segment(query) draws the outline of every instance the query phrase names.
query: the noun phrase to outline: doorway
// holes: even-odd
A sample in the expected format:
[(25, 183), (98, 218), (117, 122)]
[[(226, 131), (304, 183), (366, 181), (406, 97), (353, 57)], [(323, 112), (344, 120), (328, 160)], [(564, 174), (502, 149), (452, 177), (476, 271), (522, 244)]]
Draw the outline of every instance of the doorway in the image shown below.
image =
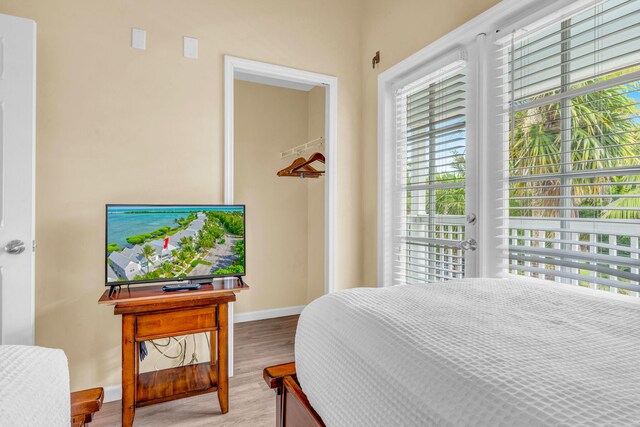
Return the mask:
[[(326, 294), (335, 290), (335, 239), (336, 209), (335, 196), (336, 192), (337, 126), (337, 78), (316, 73), (228, 56), (225, 56), (225, 158), (224, 191), (225, 203), (243, 203), (247, 201), (238, 200), (236, 188), (239, 183), (237, 172), (238, 166), (238, 149), (235, 136), (236, 122), (235, 109), (237, 80), (241, 81), (245, 90), (250, 90), (247, 85), (269, 86), (274, 89), (280, 88), (308, 92), (308, 107), (318, 104), (310, 99), (321, 95), (324, 109), (323, 120), (318, 131), (317, 123), (312, 124), (307, 115), (307, 136), (298, 143), (299, 138), (290, 139), (292, 147), (282, 144), (283, 150), (317, 139), (316, 134), (322, 133), (325, 175), (318, 182), (305, 183), (307, 194), (307, 213), (306, 222), (318, 223), (308, 214), (309, 210), (316, 213), (320, 207), (322, 226), (321, 232), (322, 253), (322, 286), (319, 294)], [(247, 206), (247, 232), (256, 227), (269, 227), (260, 217), (256, 217)], [(291, 162), (295, 157), (282, 158), (280, 149), (270, 148), (269, 162), (277, 160), (282, 167)], [(252, 260), (247, 258), (247, 276), (250, 286), (257, 288), (262, 285), (254, 280), (260, 280), (260, 275), (252, 276)], [(309, 247), (307, 242), (306, 261), (318, 258), (314, 253), (317, 247)], [(305, 291), (310, 297), (316, 295), (315, 286), (305, 284)], [(274, 179), (291, 180), (296, 179), (276, 177), (277, 170), (270, 167), (269, 172)], [(317, 235), (317, 228), (313, 228), (306, 237)], [(295, 236), (283, 235), (282, 240), (295, 239)], [(287, 281), (287, 271), (282, 271), (281, 279)], [(306, 268), (307, 273), (315, 267), (309, 263)], [(300, 154), (308, 156), (313, 153), (312, 149)], [(321, 194), (320, 201), (314, 196), (319, 190)], [(268, 251), (259, 256), (269, 257)], [(251, 240), (247, 239), (248, 253)], [(230, 363), (231, 371), (233, 358), (231, 354)], [(229, 316), (234, 316), (232, 307)], [(230, 341), (234, 333), (230, 330)], [(298, 131), (301, 138), (305, 133)], [(256, 157), (253, 152), (251, 158)], [(280, 208), (287, 209), (287, 205)]]

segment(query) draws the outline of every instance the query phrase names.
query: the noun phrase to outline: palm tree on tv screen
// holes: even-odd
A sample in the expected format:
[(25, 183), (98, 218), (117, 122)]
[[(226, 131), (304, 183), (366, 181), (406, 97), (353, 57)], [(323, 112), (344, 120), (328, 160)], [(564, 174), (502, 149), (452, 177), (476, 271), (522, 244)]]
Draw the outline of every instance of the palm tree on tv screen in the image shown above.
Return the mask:
[(170, 276), (173, 271), (173, 267), (170, 262), (165, 262), (160, 266), (160, 270), (165, 277), (170, 277)]
[(194, 247), (194, 238), (191, 236), (186, 236), (181, 238), (180, 243), (180, 244), (183, 249), (183, 250), (190, 251), (195, 248)]
[(189, 256), (186, 250), (180, 250), (178, 251), (174, 251), (174, 256), (175, 254), (176, 259), (181, 267), (184, 267), (189, 259)]
[(152, 264), (151, 259), (156, 253), (155, 249), (154, 249), (149, 245), (143, 245), (141, 254), (147, 261), (147, 273), (149, 273)]

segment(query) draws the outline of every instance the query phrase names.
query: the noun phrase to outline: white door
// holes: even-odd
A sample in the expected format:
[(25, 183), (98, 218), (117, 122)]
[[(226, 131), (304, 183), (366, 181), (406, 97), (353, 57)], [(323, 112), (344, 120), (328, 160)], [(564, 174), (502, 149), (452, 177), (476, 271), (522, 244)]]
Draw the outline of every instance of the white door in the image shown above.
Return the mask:
[(0, 14), (0, 344), (34, 344), (34, 239), (35, 107), (35, 63), (36, 23), (30, 20)]

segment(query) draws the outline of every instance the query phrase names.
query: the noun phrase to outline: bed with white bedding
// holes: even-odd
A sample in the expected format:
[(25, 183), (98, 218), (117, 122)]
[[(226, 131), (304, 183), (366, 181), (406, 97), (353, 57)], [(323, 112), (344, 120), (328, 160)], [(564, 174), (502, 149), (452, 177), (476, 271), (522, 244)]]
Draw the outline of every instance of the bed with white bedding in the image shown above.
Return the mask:
[(1, 345), (0, 350), (0, 426), (68, 427), (70, 423), (70, 390), (67, 358), (62, 350), (32, 346), (10, 345)]
[(360, 288), (327, 295), (308, 305), (301, 315), (296, 335), (295, 352), (297, 378), (310, 404), (327, 426), (537, 426), (548, 425), (617, 426), (640, 425), (640, 303), (634, 298), (535, 280), (466, 279), (415, 286), (398, 286), (382, 289)]

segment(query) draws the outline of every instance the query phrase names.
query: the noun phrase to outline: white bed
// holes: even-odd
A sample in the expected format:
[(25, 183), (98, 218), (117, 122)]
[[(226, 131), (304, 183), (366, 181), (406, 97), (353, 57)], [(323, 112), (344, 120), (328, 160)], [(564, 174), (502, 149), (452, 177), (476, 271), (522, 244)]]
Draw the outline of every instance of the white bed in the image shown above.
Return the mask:
[(32, 346), (2, 345), (0, 349), (0, 426), (57, 427), (70, 427), (70, 391), (67, 358), (62, 350)]
[(382, 289), (360, 288), (327, 295), (307, 306), (301, 316), (296, 335), (295, 354), (298, 379), (310, 403), (328, 426), (525, 426), (552, 425), (615, 426), (640, 425), (640, 305), (638, 299), (604, 292), (534, 280), (467, 279), (417, 286), (398, 286)]

